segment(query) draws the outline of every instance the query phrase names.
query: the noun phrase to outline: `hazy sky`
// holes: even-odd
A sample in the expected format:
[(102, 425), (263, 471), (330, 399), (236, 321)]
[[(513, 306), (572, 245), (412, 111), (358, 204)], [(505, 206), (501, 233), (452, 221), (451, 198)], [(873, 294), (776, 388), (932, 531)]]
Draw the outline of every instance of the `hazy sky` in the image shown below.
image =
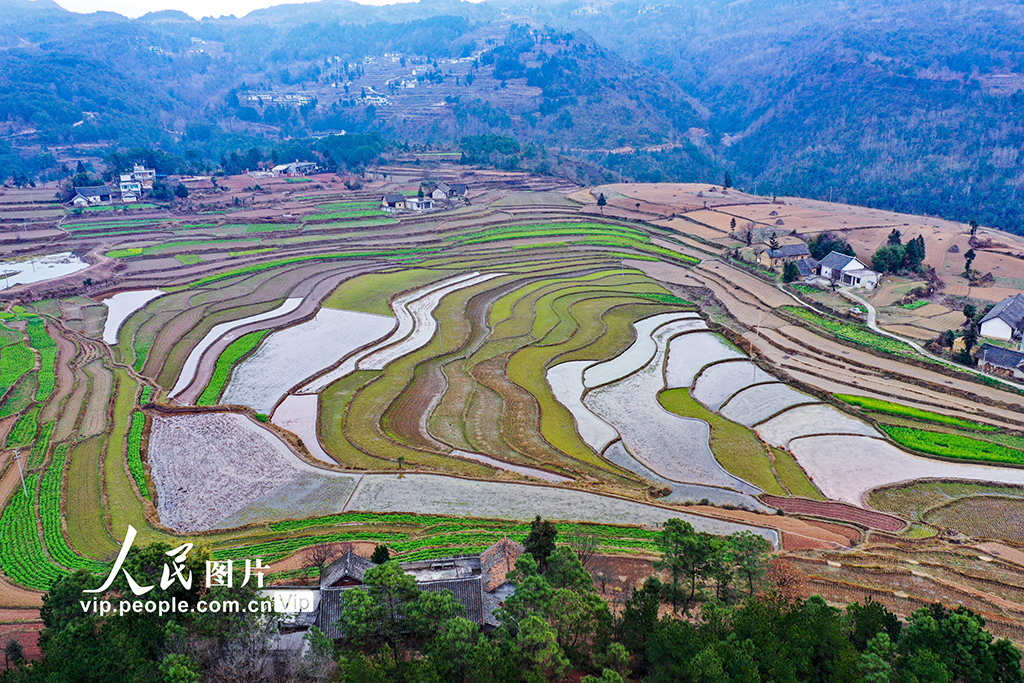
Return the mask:
[[(231, 15), (242, 16), (253, 10), (281, 4), (293, 4), (310, 0), (55, 0), (59, 5), (72, 12), (87, 13), (103, 10), (116, 12), (129, 17), (137, 17), (152, 11), (168, 9), (181, 10), (195, 17)], [(354, 0), (366, 4), (380, 5), (412, 0)]]

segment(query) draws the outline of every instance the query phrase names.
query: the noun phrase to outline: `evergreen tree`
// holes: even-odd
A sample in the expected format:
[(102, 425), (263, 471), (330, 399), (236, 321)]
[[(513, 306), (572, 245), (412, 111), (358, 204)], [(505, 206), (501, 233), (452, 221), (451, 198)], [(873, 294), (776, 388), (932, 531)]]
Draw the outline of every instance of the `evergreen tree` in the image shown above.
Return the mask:
[(377, 565), (382, 565), (390, 560), (390, 552), (386, 545), (381, 544), (376, 546), (371, 556), (371, 562)]
[(532, 523), (530, 532), (524, 543), (525, 550), (533, 556), (541, 572), (546, 571), (548, 558), (555, 549), (555, 542), (557, 535), (557, 529), (552, 522), (543, 520), (538, 514)]

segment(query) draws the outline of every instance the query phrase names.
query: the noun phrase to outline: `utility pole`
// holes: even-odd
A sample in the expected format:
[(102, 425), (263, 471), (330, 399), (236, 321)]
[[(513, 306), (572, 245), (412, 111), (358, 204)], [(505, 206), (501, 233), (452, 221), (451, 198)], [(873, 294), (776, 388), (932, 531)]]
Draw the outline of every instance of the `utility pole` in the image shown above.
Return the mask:
[(26, 482), (25, 481), (22, 467), (20, 461), (20, 450), (16, 449), (15, 452), (15, 459), (18, 465), (19, 473), (21, 477), (21, 480), (26, 501), (30, 500), (29, 499)]
[[(755, 329), (755, 345), (759, 340), (759, 329), (763, 319), (764, 309), (759, 310), (759, 317), (757, 325)], [(752, 357), (751, 361), (753, 366), (752, 382), (756, 382), (756, 375), (758, 367), (757, 367), (756, 363), (753, 363), (753, 358), (754, 354), (752, 352)], [(756, 345), (752, 347), (752, 351), (757, 348)]]

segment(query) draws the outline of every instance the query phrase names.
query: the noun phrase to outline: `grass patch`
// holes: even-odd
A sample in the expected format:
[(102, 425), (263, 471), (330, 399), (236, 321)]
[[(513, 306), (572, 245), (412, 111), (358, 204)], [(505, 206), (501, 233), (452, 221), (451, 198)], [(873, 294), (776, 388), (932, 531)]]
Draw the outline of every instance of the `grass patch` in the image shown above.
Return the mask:
[(658, 394), (659, 403), (669, 411), (681, 416), (705, 420), (711, 426), (711, 449), (719, 463), (729, 472), (757, 486), (768, 493), (783, 496), (788, 495), (773, 473), (765, 447), (749, 429), (742, 425), (732, 422), (702, 406), (690, 396), (686, 388), (664, 390)]
[(393, 316), (389, 303), (391, 297), (400, 292), (416, 289), (443, 279), (452, 274), (442, 270), (408, 269), (389, 273), (371, 273), (358, 276), (341, 284), (323, 303), (323, 307)]
[(211, 380), (195, 403), (200, 406), (215, 405), (224, 391), (234, 365), (254, 351), (270, 330), (259, 330), (247, 334), (231, 343), (218, 358)]
[(971, 430), (991, 432), (998, 431), (997, 427), (955, 417), (941, 414), (870, 397), (842, 394), (835, 394), (835, 397), (846, 403), (859, 407), (870, 412), (901, 416), (919, 420), (944, 424)]
[(917, 300), (912, 302), (902, 305), (902, 308), (909, 310), (915, 310), (922, 307), (926, 305), (931, 302), (924, 300)]
[(915, 451), (952, 459), (986, 463), (1002, 463), (1018, 465), (1024, 465), (1024, 451), (993, 443), (964, 435), (936, 432), (880, 423), (881, 429), (900, 445)]
[(817, 489), (791, 454), (784, 450), (770, 446), (776, 473), (781, 484), (788, 490), (791, 495), (822, 501), (827, 500)]
[(244, 227), (245, 233), (249, 234), (284, 231), (295, 230), (301, 228), (301, 224), (297, 223), (269, 223), (267, 224), (248, 224), (243, 226), (239, 225), (225, 225), (224, 228), (239, 228)]
[(185, 265), (193, 265), (198, 264), (203, 262), (204, 260), (201, 256), (194, 254), (179, 254), (175, 255), (175, 259), (181, 263)]
[(274, 251), (276, 249), (273, 247), (269, 247), (265, 248), (253, 249), (247, 250), (234, 252), (230, 252), (229, 255), (231, 257), (238, 257), (266, 253)]

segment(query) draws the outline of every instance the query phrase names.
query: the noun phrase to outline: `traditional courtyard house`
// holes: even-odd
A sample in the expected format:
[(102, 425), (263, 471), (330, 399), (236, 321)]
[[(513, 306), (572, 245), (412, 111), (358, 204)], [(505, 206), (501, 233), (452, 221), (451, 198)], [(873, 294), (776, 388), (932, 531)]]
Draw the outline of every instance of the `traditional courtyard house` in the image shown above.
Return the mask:
[(105, 185), (97, 186), (77, 187), (75, 195), (71, 202), (76, 206), (88, 206), (110, 203), (113, 193), (111, 188)]
[(1020, 380), (1024, 379), (1024, 353), (1001, 348), (984, 343), (976, 353), (979, 368), (985, 372), (992, 374)]
[(1018, 293), (999, 302), (982, 318), (980, 325), (980, 332), (982, 336), (1007, 340), (1020, 339), (1024, 330), (1024, 295)]
[(398, 211), (406, 208), (406, 199), (404, 195), (399, 193), (389, 193), (382, 196), (381, 203), (381, 208), (386, 211)]
[(870, 269), (855, 257), (832, 251), (819, 264), (819, 274), (826, 279), (845, 285), (853, 287), (873, 288), (877, 285), (879, 277), (878, 273)]
[[(516, 560), (525, 550), (521, 544), (506, 538), (488, 548), (482, 554), (402, 563), (400, 567), (408, 574), (414, 577), (420, 590), (432, 592), (451, 591), (456, 601), (465, 606), (467, 618), (489, 631), (499, 625), (494, 613), (515, 590), (506, 575), (514, 569)], [(281, 624), (281, 631), (291, 633), (303, 631), (313, 624), (334, 640), (342, 635), (335, 624), (340, 618), (341, 596), (345, 590), (356, 590), (363, 585), (366, 572), (374, 567), (373, 563), (350, 551), (324, 569), (317, 593), (315, 612), (291, 619)]]

